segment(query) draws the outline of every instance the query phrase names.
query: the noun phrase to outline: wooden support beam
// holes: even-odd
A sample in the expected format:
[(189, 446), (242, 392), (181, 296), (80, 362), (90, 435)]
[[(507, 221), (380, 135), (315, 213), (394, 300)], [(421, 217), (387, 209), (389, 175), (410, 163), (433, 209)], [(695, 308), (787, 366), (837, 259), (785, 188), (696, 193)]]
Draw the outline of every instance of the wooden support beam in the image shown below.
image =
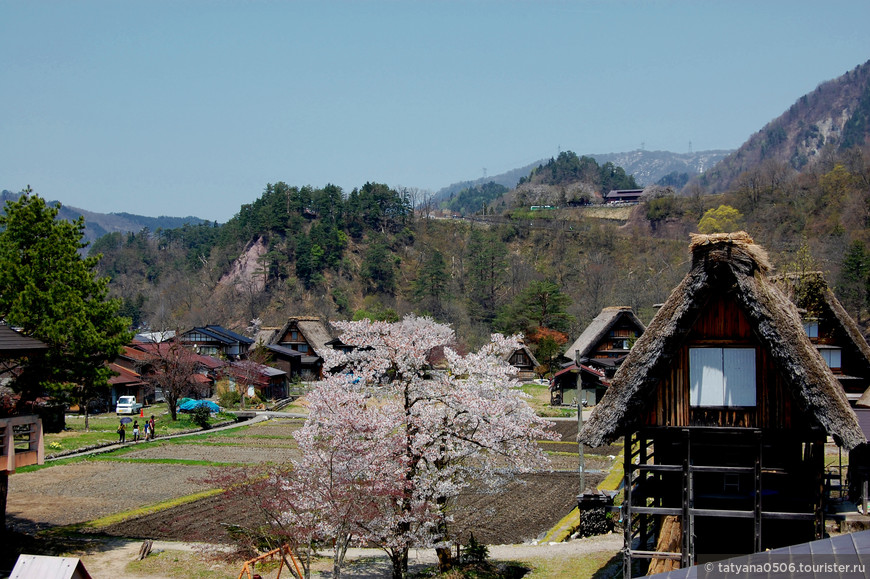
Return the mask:
[(757, 443), (757, 453), (755, 458), (754, 513), (754, 544), (755, 552), (761, 552), (762, 548), (762, 477), (761, 470), (763, 446), (762, 441), (762, 437), (760, 433), (756, 433)]

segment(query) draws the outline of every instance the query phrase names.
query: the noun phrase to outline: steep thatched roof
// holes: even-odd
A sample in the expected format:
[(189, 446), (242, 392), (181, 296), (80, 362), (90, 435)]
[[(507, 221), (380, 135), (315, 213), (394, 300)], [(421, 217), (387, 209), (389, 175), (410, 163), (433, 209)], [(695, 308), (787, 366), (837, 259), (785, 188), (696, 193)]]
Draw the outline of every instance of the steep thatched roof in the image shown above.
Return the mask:
[[(822, 272), (818, 271), (791, 273), (771, 278), (793, 301), (800, 306), (799, 299), (796, 295), (798, 286), (802, 286), (805, 300), (812, 302), (813, 307), (819, 309), (815, 314), (834, 326), (835, 333), (846, 339), (836, 344), (850, 355), (851, 367), (860, 377), (870, 379), (870, 348), (857, 323), (842, 305), (828, 285)], [(870, 388), (857, 402), (857, 406), (870, 407)]]
[(518, 351), (523, 351), (528, 357), (530, 361), (530, 365), (534, 368), (538, 367), (540, 365), (539, 363), (529, 348), (525, 344), (521, 344), (517, 350), (509, 351), (502, 355), (502, 359), (507, 362), (509, 362), (512, 356)]
[(255, 334), (253, 339), (254, 343), (252, 344), (250, 349), (254, 349), (260, 345), (269, 345), (273, 343), (273, 341), (277, 339), (281, 328), (272, 326), (274, 327), (261, 327)]
[(569, 346), (565, 352), (565, 356), (573, 360), (575, 359), (575, 352), (579, 351), (577, 357), (581, 358), (589, 356), (590, 352), (616, 323), (624, 317), (628, 318), (643, 332), (646, 328), (630, 307), (626, 306), (616, 306), (612, 307), (605, 307), (589, 324), (573, 344)]
[(331, 332), (331, 325), (317, 317), (291, 317), (280, 330), (276, 333), (272, 339), (272, 343), (282, 338), (294, 323), (304, 338), (313, 349), (316, 354), (322, 357), (324, 352), (330, 348), (327, 345), (334, 337)]
[(765, 277), (769, 267), (766, 253), (744, 231), (730, 234), (692, 235), (691, 247), (693, 258), (691, 270), (674, 290), (636, 343), (614, 378), (611, 386), (579, 434), (579, 441), (595, 447), (637, 428), (658, 383), (668, 370), (692, 326), (707, 302), (717, 295), (728, 295), (740, 305), (753, 327), (756, 338), (769, 352), (781, 375), (789, 377), (794, 397), (801, 411), (815, 419), (840, 445), (850, 449), (866, 440), (838, 382), (804, 332), (800, 316), (795, 305)]

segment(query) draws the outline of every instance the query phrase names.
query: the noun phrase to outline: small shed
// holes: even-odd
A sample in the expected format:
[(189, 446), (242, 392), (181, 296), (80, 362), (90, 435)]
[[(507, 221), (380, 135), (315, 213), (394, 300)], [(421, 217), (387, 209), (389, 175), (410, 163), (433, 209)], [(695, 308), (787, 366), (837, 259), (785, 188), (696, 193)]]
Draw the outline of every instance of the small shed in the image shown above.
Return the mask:
[(79, 558), (71, 557), (59, 557), (21, 554), (18, 558), (9, 579), (92, 579), (90, 575)]

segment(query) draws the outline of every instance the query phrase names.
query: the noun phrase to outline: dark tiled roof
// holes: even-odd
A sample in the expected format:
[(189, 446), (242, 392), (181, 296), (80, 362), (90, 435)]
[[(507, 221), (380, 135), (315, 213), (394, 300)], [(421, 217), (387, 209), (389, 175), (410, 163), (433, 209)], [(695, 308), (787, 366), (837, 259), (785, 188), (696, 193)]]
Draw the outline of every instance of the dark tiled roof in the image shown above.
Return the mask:
[(299, 352), (290, 348), (278, 345), (266, 345), (263, 347), (268, 350), (284, 356), (295, 357), (300, 357), (304, 356)]
[(222, 335), (231, 339), (232, 340), (241, 344), (245, 344), (250, 345), (254, 343), (252, 339), (224, 328), (218, 325), (207, 325), (206, 328), (211, 331)]
[(18, 356), (45, 350), (48, 346), (39, 340), (23, 335), (9, 327), (4, 323), (0, 322), (0, 356)]

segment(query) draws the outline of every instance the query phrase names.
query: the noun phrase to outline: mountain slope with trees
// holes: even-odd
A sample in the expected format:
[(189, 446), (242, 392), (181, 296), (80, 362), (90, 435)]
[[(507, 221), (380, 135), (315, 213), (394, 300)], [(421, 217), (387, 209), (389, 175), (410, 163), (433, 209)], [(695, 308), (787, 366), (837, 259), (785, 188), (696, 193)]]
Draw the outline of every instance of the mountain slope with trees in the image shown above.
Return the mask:
[[(230, 222), (103, 236), (91, 250), (105, 254), (100, 271), (112, 277), (112, 293), (124, 300), (123, 312), (141, 324), (164, 330), (213, 322), (241, 330), (256, 316), (267, 325), (282, 325), (289, 315), (315, 314), (330, 319), (373, 318), (396, 319), (408, 313), (427, 314), (451, 325), (471, 349), (485, 342), (491, 331), (523, 331), (536, 353), (547, 350), (565, 334), (576, 335), (604, 306), (630, 305), (646, 320), (688, 269), (687, 241), (690, 231), (742, 228), (768, 249), (780, 270), (820, 268), (862, 323), (867, 318), (868, 304), (866, 260), (870, 261), (870, 157), (866, 145), (843, 148), (828, 142), (816, 161), (796, 168), (767, 159), (749, 165), (723, 192), (708, 192), (697, 180), (678, 193), (676, 185), (647, 187), (639, 205), (604, 208), (600, 196), (611, 188), (634, 188), (639, 184), (626, 169), (567, 151), (529, 171), (520, 186), (492, 200), (486, 193), (502, 190), (498, 184), (467, 189), (459, 198), (486, 205), (471, 219), (435, 219), (431, 210), (414, 211), (414, 192), (371, 182), (348, 193), (335, 186), (318, 188), (269, 183), (257, 201), (244, 205)], [(542, 302), (552, 300), (557, 310), (539, 317)], [(560, 208), (531, 212), (531, 205), (550, 205)], [(848, 80), (861, 84), (862, 74), (849, 73)]]
[[(145, 228), (150, 230), (179, 228), (187, 224), (195, 225), (207, 222), (200, 218), (192, 216), (182, 217), (170, 217), (166, 216), (150, 217), (132, 214), (124, 212), (118, 213), (100, 213), (61, 204), (58, 213), (58, 218), (73, 222), (81, 216), (84, 220), (83, 241), (91, 242), (108, 233), (115, 232), (137, 232)], [(7, 201), (15, 201), (21, 196), (23, 192), (15, 193), (4, 189), (0, 194), (0, 207)], [(52, 201), (48, 204), (54, 206), (60, 202)]]
[(753, 135), (736, 151), (729, 155), (697, 180), (708, 192), (717, 193), (734, 188), (741, 177), (753, 173), (762, 176), (788, 169), (795, 171), (803, 170), (815, 163), (854, 148), (864, 146), (870, 137), (870, 60), (836, 79), (822, 83), (812, 92), (801, 97), (784, 113)]

